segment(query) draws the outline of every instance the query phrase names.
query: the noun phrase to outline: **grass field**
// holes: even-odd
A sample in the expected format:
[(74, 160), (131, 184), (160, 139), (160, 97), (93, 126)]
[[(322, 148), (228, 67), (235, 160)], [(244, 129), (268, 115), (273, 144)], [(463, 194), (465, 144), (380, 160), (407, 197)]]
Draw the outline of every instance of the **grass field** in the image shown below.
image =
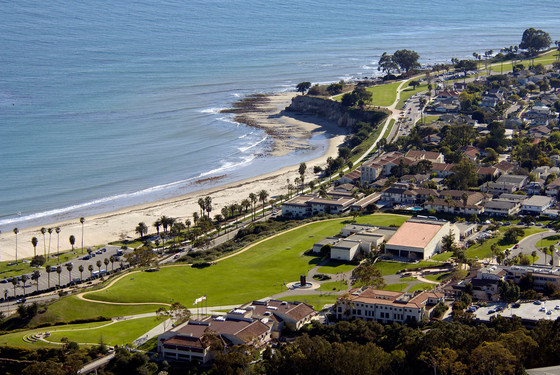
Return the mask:
[(381, 271), (383, 275), (391, 275), (395, 274), (399, 271), (409, 268), (424, 267), (434, 266), (440, 263), (435, 262), (421, 261), (418, 263), (406, 263), (394, 262), (383, 261), (375, 263), (377, 268)]
[[(17, 264), (12, 264), (15, 262), (11, 261), (0, 262), (0, 279), (8, 278), (8, 277), (20, 275), (25, 274), (31, 274), (37, 268), (31, 267), (30, 262), (31, 258), (27, 258), (25, 259), (19, 259)], [(60, 262), (66, 262), (75, 258), (82, 255), (77, 249), (75, 254), (70, 251), (61, 251), (60, 256)], [(51, 256), (45, 264), (43, 268), (48, 265), (54, 266), (58, 264), (58, 258), (51, 253)], [(38, 255), (42, 255), (44, 250), (39, 245), (37, 251)]]
[(139, 305), (135, 306), (102, 304), (91, 302), (81, 300), (74, 296), (69, 296), (49, 305), (45, 313), (39, 314), (31, 321), (31, 325), (38, 325), (42, 323), (63, 321), (67, 322), (78, 319), (88, 319), (95, 318), (99, 316), (109, 317), (108, 318), (154, 312), (163, 305)]
[(433, 289), (435, 285), (434, 284), (426, 283), (418, 283), (413, 285), (407, 290), (410, 292), (420, 290), (429, 290)]
[(401, 81), (375, 86), (366, 89), (372, 93), (372, 100), (371, 104), (377, 106), (390, 106), (396, 100), (397, 90), (398, 87), (401, 83)]
[(99, 343), (102, 337), (104, 343), (111, 345), (130, 343), (152, 328), (161, 323), (153, 317), (135, 319), (109, 324), (110, 322), (99, 322), (49, 327), (33, 330), (28, 330), (0, 336), (0, 345), (21, 346), (35, 349), (48, 346), (59, 347), (57, 344), (50, 344), (39, 341), (32, 344), (23, 341), (24, 336), (40, 332), (50, 332), (49, 341), (60, 342), (63, 337), (67, 337), (71, 341), (94, 344)]
[(405, 83), (405, 89), (401, 91), (399, 103), (396, 105), (396, 109), (402, 109), (404, 106), (406, 101), (412, 96), (423, 91), (427, 91), (427, 83), (423, 83), (425, 84), (421, 84), (415, 88), (406, 85)]
[(444, 272), (442, 273), (426, 275), (423, 275), (423, 278), (433, 281), (438, 282), (444, 281), (443, 280), (450, 275), (450, 273), (448, 272)]
[(336, 274), (340, 272), (347, 272), (352, 270), (358, 265), (356, 264), (347, 263), (343, 262), (334, 260), (330, 260), (327, 264), (319, 268), (318, 271), (319, 273)]
[(316, 290), (323, 291), (334, 291), (347, 290), (348, 288), (346, 282), (340, 281), (336, 281), (334, 282), (329, 282), (321, 284), (321, 286)]
[[(494, 238), (489, 239), (482, 244), (483, 245), (478, 244), (471, 247), (466, 250), (466, 256), (469, 258), (475, 258), (482, 259), (492, 257), (491, 248), (492, 244), (498, 244), (499, 250), (504, 250), (513, 246), (513, 244), (503, 245), (500, 244), (501, 239), (503, 238), (503, 234), (508, 228), (502, 226), (499, 230), (501, 234)], [(523, 237), (524, 238), (533, 234), (538, 233), (545, 231), (545, 229), (537, 228), (529, 227), (531, 228), (522, 228), (525, 233)], [(518, 239), (521, 240), (522, 238)]]
[(560, 235), (551, 235), (551, 236), (538, 241), (537, 243), (537, 247), (541, 248), (545, 247), (549, 247), (551, 245), (557, 245), (560, 240)]
[(284, 297), (283, 300), (290, 301), (297, 301), (306, 303), (312, 305), (316, 311), (320, 311), (325, 304), (331, 304), (335, 303), (338, 296), (336, 295), (300, 295), (298, 296)]
[(412, 281), (416, 281), (418, 280), (414, 277), (403, 277), (399, 280), (403, 281), (407, 281), (408, 282)]
[(431, 259), (434, 260), (438, 261), (442, 261), (444, 262), (450, 259), (453, 255), (453, 253), (449, 251), (450, 252), (446, 252), (434, 255)]
[(388, 284), (383, 287), (383, 290), (394, 291), (401, 292), (408, 287), (409, 284), (407, 283), (395, 283), (393, 284)]
[(425, 125), (428, 125), (438, 120), (440, 116), (438, 115), (426, 115), (428, 116), (424, 116), (423, 118)]
[[(548, 65), (552, 64), (553, 62), (558, 61), (555, 56), (559, 53), (555, 50), (547, 53), (539, 57), (534, 59), (534, 63), (535, 65), (539, 64)], [(512, 71), (512, 61), (504, 61), (502, 69), (501, 62), (491, 66), (490, 68), (493, 73), (500, 73), (503, 69), (503, 73), (507, 73)], [(530, 67), (533, 63), (529, 58), (529, 60), (517, 61), (514, 62), (514, 65), (523, 64), (524, 67)], [(484, 64), (481, 64), (481, 69), (484, 69)]]
[[(208, 306), (238, 304), (278, 293), (278, 285), (297, 280), (301, 274), (305, 274), (316, 265), (318, 258), (313, 256), (307, 256), (302, 253), (312, 248), (312, 244), (325, 237), (338, 234), (348, 219), (338, 219), (313, 223), (268, 239), (240, 254), (203, 269), (192, 268), (187, 266), (178, 266), (162, 267), (159, 272), (142, 272), (132, 273), (120, 280), (107, 290), (88, 293), (87, 298), (103, 301), (138, 303), (143, 302), (158, 302), (169, 303), (173, 300), (181, 302), (186, 306), (191, 306), (193, 300), (203, 295), (207, 295)], [(399, 224), (406, 220), (406, 216), (380, 214), (360, 217), (356, 218), (358, 223), (384, 225)]]
[(396, 119), (391, 119), (389, 124), (384, 134), (383, 133), (383, 138), (387, 138), (391, 132), (392, 129), (396, 121), (394, 120)]

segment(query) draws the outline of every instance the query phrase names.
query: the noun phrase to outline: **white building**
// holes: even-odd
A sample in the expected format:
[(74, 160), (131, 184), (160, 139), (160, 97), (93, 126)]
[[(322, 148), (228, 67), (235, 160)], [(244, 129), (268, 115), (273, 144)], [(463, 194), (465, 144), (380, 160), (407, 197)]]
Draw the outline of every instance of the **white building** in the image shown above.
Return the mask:
[(415, 294), (371, 289), (371, 287), (366, 289), (355, 289), (350, 292), (350, 296), (342, 296), (338, 298), (335, 307), (336, 317), (340, 320), (360, 319), (370, 321), (377, 321), (383, 323), (389, 323), (396, 322), (400, 323), (421, 321), (426, 315), (426, 305), (435, 305), (443, 300), (443, 294), (436, 292), (422, 292)]
[(441, 250), (443, 237), (451, 233), (455, 237), (455, 241), (459, 241), (459, 231), (452, 223), (445, 221), (425, 220), (413, 219), (404, 223), (388, 241), (385, 246), (385, 252), (400, 257), (405, 257), (411, 259), (425, 259), (429, 258)]
[(550, 197), (546, 196), (535, 195), (522, 202), (521, 211), (526, 214), (537, 215), (543, 214), (545, 210), (551, 207), (554, 201), (554, 199)]

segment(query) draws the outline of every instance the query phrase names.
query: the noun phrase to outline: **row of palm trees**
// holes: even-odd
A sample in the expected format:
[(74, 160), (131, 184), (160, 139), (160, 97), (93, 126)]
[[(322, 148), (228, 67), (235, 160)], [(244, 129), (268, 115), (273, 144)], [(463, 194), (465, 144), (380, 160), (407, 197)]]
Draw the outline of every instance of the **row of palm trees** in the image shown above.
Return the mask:
[[(57, 250), (58, 256), (60, 256), (59, 243), (59, 235), (61, 231), (60, 227), (48, 228), (43, 227), (39, 230), (43, 237), (44, 250), (43, 255), (47, 260), (50, 256), (51, 246), (51, 239), (53, 231), (57, 234)], [(17, 227), (12, 230), (15, 235), (15, 262), (18, 263), (18, 238), (19, 230)], [(84, 251), (84, 228), (85, 218), (81, 217), (79, 220), (82, 227), (82, 237), (81, 239), (82, 255)], [(34, 257), (37, 256), (37, 250), (38, 240), (35, 236), (31, 238), (31, 243), (34, 249)], [(72, 234), (69, 238), (69, 241), (72, 247), (72, 251), (74, 251), (75, 238)], [(47, 252), (46, 239), (45, 237), (46, 233), (49, 233), (49, 239), (48, 254)]]

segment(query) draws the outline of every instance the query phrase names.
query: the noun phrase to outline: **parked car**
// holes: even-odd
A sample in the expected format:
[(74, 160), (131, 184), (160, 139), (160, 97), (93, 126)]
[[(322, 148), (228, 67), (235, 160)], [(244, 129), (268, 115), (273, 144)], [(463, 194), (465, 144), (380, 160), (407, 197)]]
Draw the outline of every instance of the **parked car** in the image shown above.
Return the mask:
[(519, 308), (520, 307), (520, 303), (515, 303), (510, 307), (515, 308)]

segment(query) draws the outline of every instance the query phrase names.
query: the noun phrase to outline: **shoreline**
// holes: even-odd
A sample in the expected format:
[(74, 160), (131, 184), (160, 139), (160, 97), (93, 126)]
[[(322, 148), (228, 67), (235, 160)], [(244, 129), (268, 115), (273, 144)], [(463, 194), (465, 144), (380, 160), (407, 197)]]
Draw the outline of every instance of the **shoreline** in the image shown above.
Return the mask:
[[(183, 222), (188, 218), (192, 220), (192, 213), (200, 211), (197, 201), (200, 197), (211, 196), (213, 209), (211, 216), (220, 213), (221, 208), (227, 204), (237, 203), (246, 198), (251, 192), (256, 193), (264, 189), (273, 197), (287, 193), (287, 179), (293, 182), (294, 178), (299, 176), (297, 169), (299, 162), (275, 171), (229, 183), (205, 188), (176, 197), (131, 206), (100, 214), (85, 216), (84, 231), (84, 247), (90, 247), (124, 239), (130, 240), (137, 237), (134, 228), (142, 221), (149, 227), (149, 233), (156, 233), (152, 224), (163, 215), (175, 218)], [(327, 157), (337, 157), (339, 145), (344, 141), (346, 132), (336, 124), (314, 116), (290, 114), (288, 117), (283, 111), (297, 93), (278, 93), (267, 95), (267, 99), (258, 109), (239, 113), (260, 128), (271, 134), (272, 142), (268, 155), (275, 157), (284, 156), (301, 149), (310, 149), (309, 141), (313, 135), (321, 135), (327, 136), (325, 150), (322, 155), (306, 162), (307, 166), (306, 181), (314, 179), (313, 166), (326, 164)], [(52, 228), (60, 227), (60, 251), (70, 250), (69, 236), (74, 235), (76, 239), (75, 249), (80, 249), (82, 228), (78, 217), (73, 220), (66, 220), (46, 225), (36, 226), (20, 229), (17, 237), (18, 259), (33, 257), (33, 248), (30, 240), (34, 236), (41, 240), (40, 227)], [(0, 234), (0, 261), (14, 260), (16, 237), (14, 233), (6, 230)], [(52, 254), (56, 251), (57, 235), (53, 232), (50, 249)], [(220, 180), (224, 176), (216, 176), (205, 179), (200, 185), (213, 181)], [(37, 253), (41, 255), (41, 246), (37, 246)], [(49, 243), (48, 232), (45, 238)]]

